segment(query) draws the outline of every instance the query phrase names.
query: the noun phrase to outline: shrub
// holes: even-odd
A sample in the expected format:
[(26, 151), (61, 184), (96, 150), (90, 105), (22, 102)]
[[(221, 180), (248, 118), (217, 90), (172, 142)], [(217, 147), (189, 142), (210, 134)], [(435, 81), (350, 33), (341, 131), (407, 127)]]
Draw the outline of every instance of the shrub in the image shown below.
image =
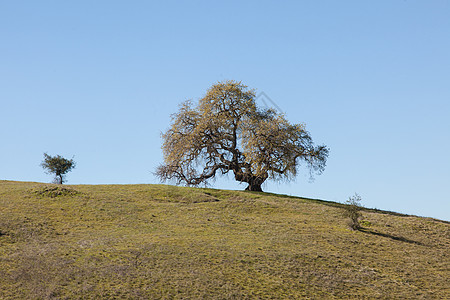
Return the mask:
[(349, 197), (347, 201), (344, 203), (346, 204), (344, 212), (344, 216), (350, 218), (349, 225), (352, 230), (359, 230), (361, 227), (360, 220), (362, 216), (361, 211), (362, 206), (361, 205), (361, 196), (356, 193), (355, 192), (355, 196)]

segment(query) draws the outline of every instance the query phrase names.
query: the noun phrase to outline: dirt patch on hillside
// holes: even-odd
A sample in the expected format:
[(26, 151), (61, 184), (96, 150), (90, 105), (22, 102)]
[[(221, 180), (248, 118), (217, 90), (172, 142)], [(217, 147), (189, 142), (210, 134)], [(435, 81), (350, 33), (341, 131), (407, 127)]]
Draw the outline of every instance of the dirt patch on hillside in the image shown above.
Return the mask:
[(72, 188), (60, 186), (47, 186), (43, 187), (33, 191), (32, 193), (39, 196), (46, 197), (54, 198), (62, 196), (75, 196), (81, 194), (81, 193), (76, 190)]

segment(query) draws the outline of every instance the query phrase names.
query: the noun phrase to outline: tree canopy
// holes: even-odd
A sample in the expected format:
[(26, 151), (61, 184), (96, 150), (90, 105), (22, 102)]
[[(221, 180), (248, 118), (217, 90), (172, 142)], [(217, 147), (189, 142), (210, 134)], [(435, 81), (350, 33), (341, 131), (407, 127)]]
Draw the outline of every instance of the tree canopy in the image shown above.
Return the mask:
[(255, 100), (255, 92), (240, 82), (232, 81), (225, 81), (214, 84), (196, 106), (189, 100), (181, 104), (178, 112), (172, 115), (172, 122), (170, 128), (162, 135), (163, 141), (162, 148), (165, 162), (157, 168), (156, 174), (162, 181), (175, 180), (177, 184), (196, 185), (206, 183), (217, 175), (232, 172), (236, 181), (248, 183), (247, 190), (260, 191), (262, 183), (269, 179), (275, 180), (292, 179), (296, 176), (300, 166), (303, 162), (309, 169), (313, 173), (321, 174), (325, 168), (329, 150), (325, 145), (315, 146), (310, 135), (305, 129), (305, 124), (290, 124), (283, 115), (272, 109), (263, 109), (258, 107)]
[(66, 180), (65, 179), (65, 175), (73, 169), (75, 168), (76, 164), (74, 160), (72, 159), (69, 160), (59, 155), (55, 156), (51, 156), (44, 152), (44, 159), (40, 165), (45, 169), (47, 174), (54, 174), (54, 182), (59, 184), (63, 184)]

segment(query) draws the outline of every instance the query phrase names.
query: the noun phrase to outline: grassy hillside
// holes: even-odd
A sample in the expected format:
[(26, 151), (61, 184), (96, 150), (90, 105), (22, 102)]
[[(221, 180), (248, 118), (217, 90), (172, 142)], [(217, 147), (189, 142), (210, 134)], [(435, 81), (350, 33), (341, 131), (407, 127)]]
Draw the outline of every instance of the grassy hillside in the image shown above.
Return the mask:
[(0, 181), (0, 299), (18, 298), (63, 299), (97, 299), (101, 297), (111, 299), (249, 299), (258, 298), (289, 299), (312, 298), (323, 299), (342, 298), (445, 299), (450, 293), (450, 223), (438, 220), (369, 210), (364, 211), (364, 229), (360, 231), (349, 231), (341, 204), (271, 194), (187, 188), (158, 185), (83, 185), (58, 187), (46, 184)]

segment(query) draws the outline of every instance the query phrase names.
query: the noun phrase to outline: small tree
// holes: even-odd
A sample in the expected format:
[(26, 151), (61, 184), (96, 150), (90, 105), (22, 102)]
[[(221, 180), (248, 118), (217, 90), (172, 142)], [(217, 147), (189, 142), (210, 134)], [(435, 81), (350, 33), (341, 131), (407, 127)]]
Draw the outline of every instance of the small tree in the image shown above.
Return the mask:
[(73, 169), (75, 168), (76, 164), (73, 159), (68, 160), (59, 155), (55, 156), (51, 156), (44, 152), (44, 159), (40, 165), (45, 169), (47, 174), (54, 174), (54, 182), (58, 184), (62, 184), (66, 181), (64, 176)]
[(283, 115), (272, 109), (264, 109), (258, 108), (255, 99), (255, 92), (239, 82), (233, 81), (225, 81), (213, 85), (195, 107), (189, 100), (182, 104), (178, 113), (173, 115), (171, 127), (163, 136), (163, 145), (164, 163), (158, 167), (156, 174), (162, 181), (169, 180), (175, 180), (177, 184), (198, 185), (213, 179), (218, 174), (224, 175), (230, 172), (234, 175), (235, 180), (249, 184), (246, 190), (255, 191), (262, 191), (261, 186), (267, 179), (278, 180), (295, 178), (300, 165), (304, 163), (309, 167), (312, 175), (313, 171), (320, 173), (324, 170), (329, 150), (325, 145), (315, 146), (310, 135), (305, 129), (304, 124), (290, 124)]
[(349, 197), (347, 201), (344, 203), (346, 204), (344, 212), (344, 216), (350, 218), (349, 224), (350, 228), (354, 230), (358, 230), (361, 229), (360, 220), (362, 216), (361, 212), (361, 196), (355, 192), (355, 196)]

